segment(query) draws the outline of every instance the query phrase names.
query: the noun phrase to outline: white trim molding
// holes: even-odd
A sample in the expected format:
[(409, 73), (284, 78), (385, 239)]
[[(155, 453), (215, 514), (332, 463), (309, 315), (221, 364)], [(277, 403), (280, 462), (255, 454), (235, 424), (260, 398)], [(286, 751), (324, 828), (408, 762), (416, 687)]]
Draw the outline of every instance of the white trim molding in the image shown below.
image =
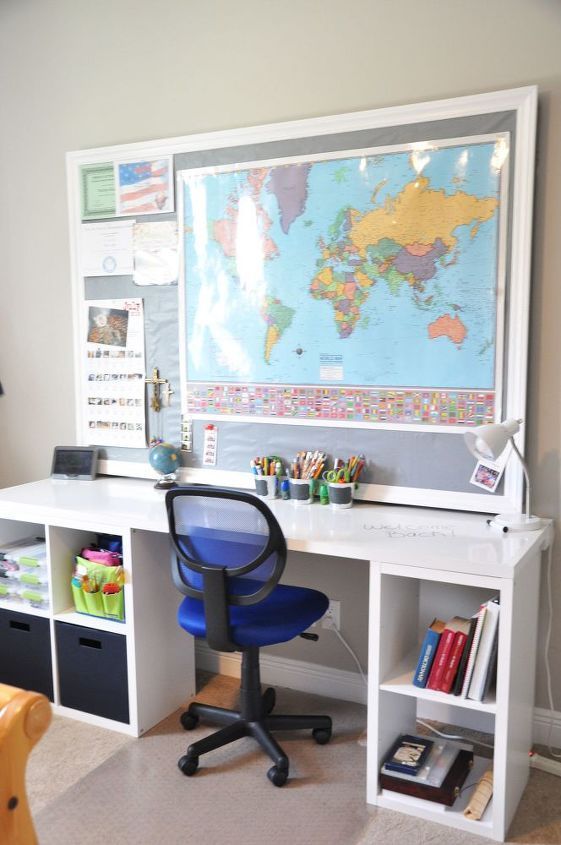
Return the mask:
[[(533, 742), (542, 745), (546, 745), (550, 742), (553, 747), (557, 749), (561, 748), (561, 712), (535, 707), (533, 719)], [(551, 726), (551, 737), (550, 734), (550, 724)]]
[[(281, 686), (292, 689), (362, 704), (367, 704), (367, 689), (359, 674), (351, 671), (346, 671), (307, 662), (261, 653), (260, 658), (260, 668), (262, 683)], [(233, 677), (240, 677), (241, 657), (240, 653), (225, 653), (212, 651), (204, 641), (197, 641), (195, 647), (196, 668)]]

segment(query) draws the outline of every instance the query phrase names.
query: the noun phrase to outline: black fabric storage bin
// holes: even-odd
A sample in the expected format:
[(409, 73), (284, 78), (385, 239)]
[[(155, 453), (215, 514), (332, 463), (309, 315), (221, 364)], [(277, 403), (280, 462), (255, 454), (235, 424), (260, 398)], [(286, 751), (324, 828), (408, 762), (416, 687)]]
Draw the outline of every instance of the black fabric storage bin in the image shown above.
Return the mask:
[(27, 690), (43, 693), (52, 701), (53, 697), (53, 686), (50, 633), (49, 620), (38, 616), (7, 610), (0, 610), (0, 682)]
[(55, 625), (56, 644), (58, 661), (60, 696), (60, 702), (64, 706), (125, 723), (129, 723), (128, 683), (126, 649), (126, 636), (57, 621)]

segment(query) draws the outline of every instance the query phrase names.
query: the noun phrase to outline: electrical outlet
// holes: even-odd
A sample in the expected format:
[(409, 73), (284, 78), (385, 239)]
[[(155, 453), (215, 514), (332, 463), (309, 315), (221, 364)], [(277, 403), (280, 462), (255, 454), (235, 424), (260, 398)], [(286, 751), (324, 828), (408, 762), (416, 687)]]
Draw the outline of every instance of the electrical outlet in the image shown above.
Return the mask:
[(326, 629), (336, 630), (340, 631), (340, 601), (330, 600), (328, 609), (321, 620), (321, 626)]

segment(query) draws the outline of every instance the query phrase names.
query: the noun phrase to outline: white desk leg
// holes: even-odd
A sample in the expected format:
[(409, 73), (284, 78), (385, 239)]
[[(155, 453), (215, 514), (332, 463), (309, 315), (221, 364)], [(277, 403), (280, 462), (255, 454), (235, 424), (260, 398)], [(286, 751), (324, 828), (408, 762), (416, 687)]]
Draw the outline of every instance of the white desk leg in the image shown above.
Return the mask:
[(378, 788), (378, 744), (376, 740), (379, 731), (378, 716), (380, 638), (381, 634), (379, 625), (380, 615), (381, 577), (379, 564), (375, 561), (370, 561), (369, 570), (368, 652), (367, 736), (367, 802), (375, 805)]
[(131, 536), (133, 627), (131, 634), (134, 657), (129, 663), (129, 671), (135, 671), (138, 721), (138, 733), (142, 734), (185, 703), (195, 692), (194, 640), (177, 624), (177, 610), (182, 598), (171, 582), (169, 536), (165, 534), (133, 529)]

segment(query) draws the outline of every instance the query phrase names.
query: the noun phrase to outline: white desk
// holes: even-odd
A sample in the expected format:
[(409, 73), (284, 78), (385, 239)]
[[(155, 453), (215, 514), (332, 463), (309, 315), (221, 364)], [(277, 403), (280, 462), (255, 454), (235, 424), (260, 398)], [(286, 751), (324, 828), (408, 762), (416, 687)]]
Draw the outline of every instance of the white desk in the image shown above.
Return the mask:
[[(301, 506), (278, 500), (270, 503), (285, 533), (289, 550), (364, 560), (370, 568), (367, 801), (503, 841), (528, 777), (528, 753), (531, 743), (540, 566), (540, 554), (550, 541), (551, 527), (536, 532), (503, 535), (492, 531), (482, 515), (360, 503), (349, 510), (334, 511), (321, 505)], [(133, 479), (100, 478), (92, 482), (46, 480), (0, 491), (0, 543), (45, 530), (51, 581), (51, 610), (41, 613), (50, 620), (55, 711), (139, 736), (170, 713), (194, 692), (194, 652), (188, 637), (178, 628), (174, 614), (181, 598), (171, 586), (164, 492), (154, 490), (151, 482)], [(471, 822), (462, 816), (468, 793), (449, 810), (392, 793), (379, 792), (377, 775), (380, 761), (399, 732), (414, 732), (418, 709), (430, 704), (445, 720), (460, 725), (476, 716), (483, 726), (494, 723), (494, 798), (481, 822)], [(496, 697), (481, 703), (414, 687), (410, 680), (424, 630), (434, 616), (472, 615), (484, 598), (500, 593), (499, 658)], [(65, 708), (60, 698), (55, 625), (62, 622), (126, 637), (130, 721), (126, 724)], [(126, 624), (76, 614), (71, 607), (70, 576), (74, 555), (99, 532), (119, 534), (123, 539)], [(0, 610), (12, 610), (14, 603), (0, 602)], [(485, 768), (485, 761), (476, 761), (476, 772)]]

